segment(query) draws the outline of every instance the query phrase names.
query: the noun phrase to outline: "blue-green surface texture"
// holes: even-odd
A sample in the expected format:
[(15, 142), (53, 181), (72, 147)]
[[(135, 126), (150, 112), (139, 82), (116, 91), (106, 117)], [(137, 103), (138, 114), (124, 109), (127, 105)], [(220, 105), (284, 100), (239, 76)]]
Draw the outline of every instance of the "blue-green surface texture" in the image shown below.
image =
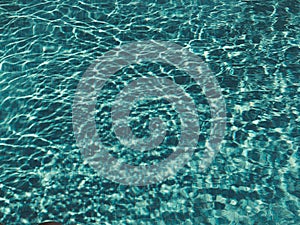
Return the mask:
[[(44, 221), (53, 220), (69, 225), (136, 225), (199, 225), (295, 225), (300, 224), (300, 139), (299, 124), (300, 100), (299, 96), (300, 84), (300, 4), (299, 0), (134, 0), (0, 0), (0, 223), (8, 225), (34, 225)], [(226, 129), (220, 150), (205, 170), (200, 170), (198, 164), (203, 159), (204, 151), (211, 129), (211, 106), (202, 90), (188, 74), (172, 65), (153, 61), (139, 62), (123, 67), (107, 80), (97, 98), (95, 119), (99, 136), (111, 156), (133, 166), (159, 163), (171, 154), (178, 143), (180, 134), (182, 130), (180, 116), (168, 101), (154, 97), (136, 102), (129, 115), (132, 132), (139, 138), (151, 137), (149, 117), (158, 117), (166, 122), (166, 136), (162, 143), (154, 149), (144, 152), (131, 149), (119, 142), (114, 133), (110, 113), (113, 101), (121, 90), (136, 78), (150, 76), (165, 77), (177, 84), (193, 99), (199, 118), (200, 133), (197, 145), (191, 158), (176, 174), (160, 182), (142, 186), (121, 184), (102, 176), (86, 160), (77, 144), (73, 129), (73, 103), (77, 87), (84, 74), (95, 60), (111, 50), (132, 43), (152, 40), (175, 43), (201, 59), (209, 68), (217, 81), (226, 105)]]

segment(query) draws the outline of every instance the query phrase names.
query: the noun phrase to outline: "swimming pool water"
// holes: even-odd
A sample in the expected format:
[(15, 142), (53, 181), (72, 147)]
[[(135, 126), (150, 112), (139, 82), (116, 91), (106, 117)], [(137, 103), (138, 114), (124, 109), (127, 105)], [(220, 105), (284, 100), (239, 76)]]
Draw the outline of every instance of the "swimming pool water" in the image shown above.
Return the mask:
[[(300, 105), (299, 96), (299, 28), (300, 20), (298, 0), (267, 0), (263, 1), (239, 0), (204, 0), (108, 1), (84, 0), (80, 1), (42, 0), (1, 0), (0, 6), (0, 222), (7, 224), (35, 224), (47, 220), (55, 220), (67, 224), (274, 224), (299, 224), (300, 219), (299, 114)], [(141, 152), (126, 148), (118, 142), (112, 131), (112, 123), (110, 115), (111, 103), (118, 93), (136, 78), (150, 75), (169, 78), (184, 89), (194, 100), (199, 117), (200, 131), (196, 149), (191, 159), (175, 176), (154, 184), (143, 186), (122, 185), (99, 175), (95, 169), (85, 161), (77, 144), (73, 130), (72, 109), (77, 86), (90, 65), (97, 59), (112, 49), (138, 41), (166, 41), (178, 44), (199, 57), (207, 64), (217, 80), (226, 104), (226, 130), (220, 151), (205, 171), (200, 170), (196, 163), (201, 162), (211, 126), (210, 106), (204, 93), (187, 74), (171, 65), (154, 62), (135, 63), (119, 70), (107, 82), (98, 96), (95, 120), (103, 144), (110, 147), (109, 153), (118, 159), (132, 165), (151, 164), (159, 163), (171, 154), (178, 143), (181, 130), (180, 115), (163, 99), (152, 98), (136, 103), (130, 115), (132, 119), (130, 124), (137, 137), (150, 137), (149, 118), (157, 116), (167, 123), (166, 139), (153, 151)]]

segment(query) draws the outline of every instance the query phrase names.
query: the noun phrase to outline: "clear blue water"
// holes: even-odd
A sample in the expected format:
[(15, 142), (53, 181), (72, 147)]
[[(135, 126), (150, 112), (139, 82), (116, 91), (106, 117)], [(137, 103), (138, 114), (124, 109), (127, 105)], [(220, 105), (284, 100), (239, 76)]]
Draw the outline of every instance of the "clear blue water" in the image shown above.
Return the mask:
[[(298, 0), (270, 0), (260, 1), (242, 0), (144, 1), (101, 1), (91, 0), (73, 1), (1, 0), (0, 6), (0, 222), (7, 224), (37, 224), (42, 221), (55, 220), (67, 224), (271, 224), (299, 224), (300, 219), (299, 114), (300, 109), (299, 92), (300, 85), (299, 28), (300, 20)], [(170, 155), (177, 144), (181, 128), (180, 116), (168, 102), (156, 98), (138, 102), (130, 115), (132, 130), (138, 138), (150, 137), (149, 116), (159, 116), (167, 122), (167, 131), (164, 142), (152, 151), (140, 152), (126, 148), (118, 142), (112, 131), (112, 122), (109, 113), (112, 101), (119, 92), (135, 78), (150, 74), (169, 78), (182, 87), (194, 100), (199, 117), (200, 129), (199, 138), (195, 152), (187, 164), (173, 176), (161, 182), (144, 186), (123, 185), (100, 175), (90, 164), (86, 163), (73, 132), (72, 109), (77, 86), (91, 64), (110, 50), (128, 43), (147, 40), (167, 41), (175, 43), (201, 58), (209, 67), (217, 81), (226, 104), (226, 130), (220, 151), (206, 170), (200, 170), (197, 164), (202, 158), (211, 127), (210, 105), (202, 91), (188, 75), (172, 66), (155, 62), (149, 62), (133, 64), (118, 71), (107, 82), (98, 96), (96, 121), (97, 129), (104, 144), (109, 147), (110, 155), (131, 165), (152, 164), (158, 163)]]

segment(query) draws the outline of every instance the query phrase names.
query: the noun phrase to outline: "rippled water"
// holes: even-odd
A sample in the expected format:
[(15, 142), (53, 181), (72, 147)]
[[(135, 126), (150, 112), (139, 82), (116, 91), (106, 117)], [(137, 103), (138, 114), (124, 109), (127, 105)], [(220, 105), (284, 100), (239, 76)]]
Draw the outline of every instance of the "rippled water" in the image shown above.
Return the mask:
[[(298, 0), (235, 1), (231, 0), (155, 1), (104, 1), (89, 0), (75, 1), (1, 0), (0, 5), (0, 199), (0, 221), (7, 224), (34, 224), (46, 220), (56, 220), (68, 224), (298, 224), (300, 220), (299, 119), (299, 27), (300, 21)], [(179, 44), (200, 57), (208, 65), (218, 81), (226, 103), (227, 127), (222, 147), (207, 171), (200, 171), (196, 165), (200, 161), (210, 127), (211, 117), (207, 100), (199, 88), (195, 87), (187, 75), (171, 66), (152, 62), (125, 67), (109, 80), (98, 97), (96, 123), (103, 142), (111, 147), (110, 154), (130, 164), (157, 163), (172, 153), (172, 148), (177, 145), (180, 128), (179, 116), (169, 103), (156, 98), (138, 102), (132, 112), (131, 127), (138, 137), (149, 136), (149, 116), (159, 116), (167, 122), (167, 135), (162, 145), (150, 152), (142, 153), (120, 147), (112, 133), (109, 111), (111, 99), (133, 78), (152, 74), (167, 76), (188, 91), (197, 105), (201, 130), (197, 148), (191, 160), (174, 177), (160, 183), (142, 187), (128, 186), (115, 183), (99, 175), (90, 165), (85, 163), (74, 137), (72, 122), (72, 106), (77, 86), (84, 73), (94, 60), (110, 50), (123, 44), (147, 40), (170, 41)]]

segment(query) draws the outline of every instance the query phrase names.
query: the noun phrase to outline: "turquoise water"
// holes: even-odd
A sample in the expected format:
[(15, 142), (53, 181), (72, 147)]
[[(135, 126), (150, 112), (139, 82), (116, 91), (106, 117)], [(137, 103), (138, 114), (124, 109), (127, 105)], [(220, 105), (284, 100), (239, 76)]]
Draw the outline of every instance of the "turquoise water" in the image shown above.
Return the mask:
[[(300, 222), (299, 116), (299, 46), (300, 2), (296, 0), (236, 1), (231, 0), (155, 1), (101, 1), (91, 0), (73, 1), (1, 0), (0, 5), (0, 197), (0, 222), (7, 224), (35, 224), (47, 220), (55, 220), (67, 224), (296, 224)], [(200, 131), (196, 148), (192, 157), (175, 175), (161, 182), (144, 186), (123, 185), (100, 175), (85, 159), (76, 141), (73, 129), (73, 104), (77, 86), (89, 67), (95, 60), (116, 47), (135, 42), (148, 40), (167, 41), (175, 43), (201, 58), (209, 67), (217, 81), (226, 104), (226, 130), (220, 150), (206, 170), (200, 170), (198, 163), (204, 160), (206, 142), (211, 130), (211, 106), (202, 90), (189, 75), (171, 65), (154, 62), (135, 63), (119, 70), (108, 80), (98, 95), (95, 120), (100, 137), (112, 156), (131, 165), (156, 164), (172, 154), (182, 130), (180, 116), (169, 102), (154, 97), (136, 102), (130, 114), (132, 131), (139, 138), (150, 137), (149, 117), (159, 117), (166, 122), (166, 137), (156, 149), (144, 152), (134, 151), (119, 143), (112, 130), (112, 121), (110, 116), (111, 104), (117, 94), (136, 78), (149, 76), (169, 78), (184, 89), (194, 101), (199, 118)]]

